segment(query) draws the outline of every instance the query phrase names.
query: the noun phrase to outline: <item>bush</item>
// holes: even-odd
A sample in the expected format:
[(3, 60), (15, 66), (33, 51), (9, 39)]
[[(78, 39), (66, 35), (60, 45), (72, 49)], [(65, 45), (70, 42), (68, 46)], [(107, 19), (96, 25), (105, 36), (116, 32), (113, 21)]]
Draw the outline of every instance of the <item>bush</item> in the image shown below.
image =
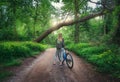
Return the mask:
[(86, 57), (93, 56), (91, 55), (103, 53), (106, 49), (102, 46), (91, 46), (93, 47), (89, 47), (81, 49), (81, 51), (79, 51), (81, 55), (81, 56)]
[(47, 46), (41, 44), (30, 42), (1, 42), (0, 45), (0, 62), (4, 62), (9, 61), (13, 59), (19, 58), (23, 58), (28, 57), (32, 55), (31, 53), (36, 52), (38, 52), (39, 50), (39, 52), (44, 50)]
[(24, 42), (23, 44), (31, 49), (31, 50), (36, 51), (42, 51), (47, 48), (47, 46), (42, 44), (35, 43), (31, 42)]
[(88, 43), (82, 43), (74, 44), (72, 43), (66, 46), (66, 47), (71, 50), (78, 50), (84, 48), (86, 48), (92, 45)]
[(14, 59), (9, 62), (5, 62), (3, 65), (3, 67), (7, 67), (14, 66), (20, 66), (22, 63), (23, 62), (19, 59)]
[(46, 49), (47, 47), (47, 46), (42, 44), (31, 42), (0, 42), (0, 81), (7, 77), (12, 75), (12, 73), (8, 71), (7, 72), (4, 68), (13, 66), (17, 66), (21, 65), (22, 61), (21, 62), (21, 58), (24, 58), (35, 55), (37, 51), (37, 54)]
[(117, 54), (120, 54), (119, 49), (120, 51), (120, 48), (117, 46), (113, 44), (109, 45), (111, 46), (101, 45), (93, 45), (86, 43), (79, 43), (77, 44), (71, 44), (67, 46), (68, 49), (73, 51), (74, 52), (79, 56), (85, 58), (85, 60), (86, 60), (91, 63), (97, 67), (98, 71), (110, 74), (116, 77), (120, 78), (120, 69), (119, 71), (120, 67), (120, 55)]
[(5, 79), (5, 78), (10, 76), (14, 74), (13, 73), (8, 71), (1, 71), (0, 74), (0, 81), (4, 81), (2, 80)]
[(0, 41), (6, 40), (11, 41), (15, 40), (15, 38), (16, 38), (14, 34), (14, 30), (10, 28), (5, 29), (7, 28), (5, 28), (1, 30), (0, 28)]

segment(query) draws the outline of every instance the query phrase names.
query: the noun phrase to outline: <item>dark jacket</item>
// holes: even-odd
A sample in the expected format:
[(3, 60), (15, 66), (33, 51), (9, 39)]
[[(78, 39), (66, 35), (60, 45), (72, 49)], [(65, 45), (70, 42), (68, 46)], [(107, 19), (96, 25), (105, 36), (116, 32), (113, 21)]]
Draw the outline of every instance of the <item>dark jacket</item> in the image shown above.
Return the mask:
[(64, 39), (61, 40), (63, 41), (58, 41), (58, 38), (56, 41), (56, 48), (59, 49), (64, 48)]

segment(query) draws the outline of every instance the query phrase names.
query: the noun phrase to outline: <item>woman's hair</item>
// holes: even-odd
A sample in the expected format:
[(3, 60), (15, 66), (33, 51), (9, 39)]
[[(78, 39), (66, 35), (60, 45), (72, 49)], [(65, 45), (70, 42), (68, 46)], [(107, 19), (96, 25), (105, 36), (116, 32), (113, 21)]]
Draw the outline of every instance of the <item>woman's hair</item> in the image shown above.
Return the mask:
[(61, 38), (62, 40), (62, 33), (59, 33), (58, 36), (59, 40)]

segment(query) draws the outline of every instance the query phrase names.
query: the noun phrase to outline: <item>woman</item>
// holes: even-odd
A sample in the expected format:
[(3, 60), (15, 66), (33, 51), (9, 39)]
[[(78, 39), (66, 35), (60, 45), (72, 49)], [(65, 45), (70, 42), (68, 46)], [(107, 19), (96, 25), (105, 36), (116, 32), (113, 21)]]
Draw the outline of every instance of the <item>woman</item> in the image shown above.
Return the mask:
[(64, 40), (62, 36), (62, 33), (60, 33), (59, 32), (58, 37), (56, 41), (56, 53), (54, 59), (54, 64), (56, 64), (56, 59), (58, 58), (58, 54), (61, 53), (60, 56), (61, 62), (60, 60), (60, 65), (62, 65), (63, 57), (63, 52), (64, 44)]

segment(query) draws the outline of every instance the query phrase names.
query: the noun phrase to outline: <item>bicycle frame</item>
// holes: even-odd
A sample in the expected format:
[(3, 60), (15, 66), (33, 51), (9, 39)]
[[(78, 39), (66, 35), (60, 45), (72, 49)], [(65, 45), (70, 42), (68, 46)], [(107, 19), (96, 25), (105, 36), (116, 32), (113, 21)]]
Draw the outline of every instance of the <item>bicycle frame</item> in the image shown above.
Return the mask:
[[(60, 58), (59, 59), (60, 61), (62, 61), (62, 65), (64, 63), (65, 60), (67, 65), (71, 70), (73, 66), (73, 59), (69, 52), (66, 52), (66, 50), (63, 48), (63, 54), (62, 54), (63, 60), (60, 60)], [(70, 65), (69, 63), (71, 62), (72, 64)], [(68, 57), (70, 57), (70, 59)], [(61, 57), (59, 56), (59, 57)], [(61, 54), (60, 54), (61, 55)]]

